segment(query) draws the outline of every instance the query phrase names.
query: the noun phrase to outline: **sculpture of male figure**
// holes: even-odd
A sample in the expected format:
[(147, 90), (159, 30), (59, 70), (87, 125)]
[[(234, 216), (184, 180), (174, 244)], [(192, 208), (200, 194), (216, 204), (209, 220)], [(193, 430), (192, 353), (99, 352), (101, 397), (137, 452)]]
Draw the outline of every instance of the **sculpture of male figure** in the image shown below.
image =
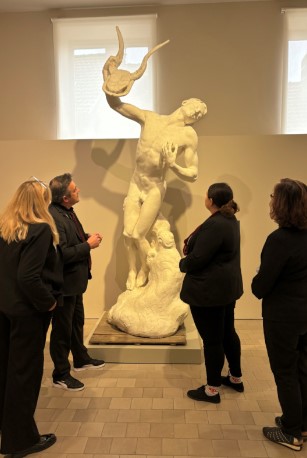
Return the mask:
[[(169, 168), (178, 176), (186, 180), (195, 181), (198, 173), (198, 159), (197, 150), (198, 140), (196, 132), (191, 126), (205, 115), (207, 111), (206, 104), (199, 99), (193, 98), (183, 101), (181, 106), (169, 115), (161, 115), (151, 111), (141, 109), (128, 103), (123, 103), (119, 97), (105, 94), (110, 107), (122, 115), (139, 123), (141, 127), (141, 132), (136, 151), (136, 164), (125, 201), (124, 208), (124, 233), (128, 254), (129, 271), (126, 286), (129, 290), (142, 286), (146, 283), (148, 275), (148, 266), (145, 260), (150, 246), (146, 237), (159, 214), (161, 206), (166, 190), (166, 173)], [(176, 156), (183, 154), (184, 166), (176, 164)], [(137, 273), (137, 252), (139, 255), (141, 267)]]

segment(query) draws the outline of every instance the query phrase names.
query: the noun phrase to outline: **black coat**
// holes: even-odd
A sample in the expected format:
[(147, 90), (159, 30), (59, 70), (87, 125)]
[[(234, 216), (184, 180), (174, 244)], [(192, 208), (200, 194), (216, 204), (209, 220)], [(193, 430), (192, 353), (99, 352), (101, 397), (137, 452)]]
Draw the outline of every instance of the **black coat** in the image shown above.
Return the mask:
[(279, 228), (268, 236), (261, 253), (261, 263), (258, 274), (254, 278), (252, 282), (252, 292), (258, 299), (263, 298), (262, 305), (262, 314), (263, 318), (274, 321), (291, 322), (307, 322), (307, 230), (302, 230), (287, 228)]
[(61, 305), (61, 290), (63, 281), (62, 270), (62, 261), (60, 252), (54, 247), (51, 230), (48, 224), (45, 223), (29, 224), (28, 233), (26, 239), (18, 242), (7, 243), (0, 236), (0, 311), (9, 315), (19, 316), (30, 315), (38, 312), (47, 312), (57, 300), (59, 305)]
[[(60, 241), (60, 246), (63, 254), (64, 266), (64, 295), (69, 295), (69, 296), (81, 294), (86, 290), (89, 278), (91, 278), (89, 266), (90, 258), (90, 247), (88, 243), (82, 240), (73, 220), (69, 217), (69, 210), (65, 209), (63, 206), (55, 204), (51, 204), (49, 210), (55, 221), (59, 233)], [(87, 239), (88, 235), (84, 233), (82, 226), (81, 227), (85, 238)]]
[(216, 212), (207, 219), (195, 232), (191, 237), (188, 244), (188, 251), (187, 256), (180, 261), (180, 270), (186, 273), (183, 283), (180, 296), (182, 300), (192, 306), (206, 307), (227, 305), (237, 300), (243, 293), (242, 278), (240, 266), (240, 235), (239, 224), (235, 216), (229, 217), (223, 216), (220, 212)]

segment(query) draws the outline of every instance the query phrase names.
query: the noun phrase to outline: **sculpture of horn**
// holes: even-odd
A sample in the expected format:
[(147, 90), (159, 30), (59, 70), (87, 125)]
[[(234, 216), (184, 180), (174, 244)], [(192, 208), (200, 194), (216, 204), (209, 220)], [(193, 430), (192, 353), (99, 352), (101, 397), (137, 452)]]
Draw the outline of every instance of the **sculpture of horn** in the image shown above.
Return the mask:
[(122, 63), (124, 52), (124, 44), (122, 35), (118, 26), (116, 26), (116, 30), (118, 38), (119, 45), (119, 49), (117, 55), (115, 56), (110, 56), (107, 60), (103, 68), (103, 76), (105, 81), (109, 75)]
[(105, 93), (112, 96), (123, 96), (128, 94), (135, 80), (139, 79), (144, 73), (146, 69), (148, 60), (151, 55), (160, 48), (169, 42), (169, 40), (157, 45), (145, 55), (139, 68), (133, 73), (131, 73), (126, 70), (117, 69), (122, 62), (124, 53), (124, 43), (122, 35), (117, 25), (116, 28), (119, 44), (119, 49), (117, 55), (109, 57), (103, 67), (103, 75), (104, 83), (102, 88)]
[(142, 61), (140, 68), (130, 75), (133, 80), (136, 80), (140, 78), (144, 73), (146, 69), (147, 65), (147, 62), (150, 56), (156, 51), (168, 43), (169, 43), (170, 40), (166, 40), (166, 41), (162, 43), (157, 45), (145, 55)]

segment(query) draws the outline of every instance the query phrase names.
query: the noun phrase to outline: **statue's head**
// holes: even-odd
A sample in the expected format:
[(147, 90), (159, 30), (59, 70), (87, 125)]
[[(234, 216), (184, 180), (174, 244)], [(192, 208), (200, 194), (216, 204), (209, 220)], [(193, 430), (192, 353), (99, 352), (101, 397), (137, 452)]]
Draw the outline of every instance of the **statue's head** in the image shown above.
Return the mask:
[(103, 91), (107, 94), (115, 96), (123, 96), (129, 93), (134, 81), (131, 77), (131, 75), (128, 71), (124, 70), (117, 70), (115, 71), (110, 73), (110, 74), (106, 80), (103, 85)]
[(197, 98), (191, 98), (183, 101), (181, 106), (181, 110), (184, 116), (185, 123), (188, 124), (192, 124), (202, 118), (207, 112), (207, 107), (205, 103), (201, 100)]

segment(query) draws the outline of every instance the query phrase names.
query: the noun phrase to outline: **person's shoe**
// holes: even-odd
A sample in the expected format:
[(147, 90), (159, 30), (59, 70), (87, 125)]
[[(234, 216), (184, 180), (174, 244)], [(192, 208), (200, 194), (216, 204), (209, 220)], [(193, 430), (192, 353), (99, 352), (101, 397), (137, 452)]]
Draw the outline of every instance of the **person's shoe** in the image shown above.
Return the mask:
[(244, 387), (243, 382), (237, 383), (235, 383), (231, 382), (230, 377), (228, 374), (227, 376), (223, 376), (221, 377), (221, 381), (222, 385), (227, 386), (233, 389), (238, 392), (244, 392)]
[(284, 433), (280, 427), (264, 427), (263, 429), (263, 433), (266, 438), (275, 443), (278, 444), (282, 445), (292, 450), (296, 451), (300, 451), (302, 448), (303, 444), (303, 440), (286, 433)]
[(277, 427), (282, 428), (283, 426), (282, 420), (280, 416), (276, 416), (278, 417), (275, 417), (275, 423)]
[(85, 388), (84, 384), (70, 375), (60, 380), (54, 380), (53, 382), (53, 386), (57, 388), (59, 388), (70, 391), (81, 391)]
[(218, 392), (216, 395), (208, 396), (205, 391), (205, 386), (203, 385), (197, 389), (188, 391), (187, 394), (188, 397), (194, 400), (208, 402), (216, 404), (221, 402), (220, 396)]
[[(280, 416), (276, 416), (278, 417), (275, 417), (275, 424), (280, 428), (284, 427), (283, 426), (282, 419)], [(300, 434), (302, 434), (302, 437), (303, 441), (307, 441), (307, 431), (304, 431)]]
[(12, 458), (22, 458), (30, 454), (34, 453), (38, 453), (48, 448), (53, 445), (56, 441), (56, 436), (53, 434), (44, 434), (46, 435), (41, 435), (40, 438), (39, 442), (32, 446), (22, 451), (8, 455)]
[(74, 365), (73, 370), (76, 371), (82, 371), (90, 369), (100, 369), (105, 366), (105, 362), (102, 360), (95, 359), (91, 359), (91, 360), (83, 365), (79, 366)]

